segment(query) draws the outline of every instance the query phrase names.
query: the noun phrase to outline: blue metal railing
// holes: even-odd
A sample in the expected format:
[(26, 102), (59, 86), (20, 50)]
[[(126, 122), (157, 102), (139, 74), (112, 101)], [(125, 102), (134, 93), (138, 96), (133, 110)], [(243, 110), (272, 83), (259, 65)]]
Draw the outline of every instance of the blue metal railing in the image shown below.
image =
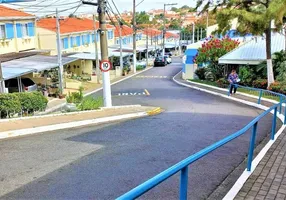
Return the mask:
[[(252, 133), (251, 133), (249, 149), (248, 153), (247, 166), (247, 170), (251, 171), (252, 164), (256, 138), (258, 123), (262, 118), (273, 111), (273, 115), (271, 135), (271, 140), (274, 140), (276, 131), (276, 126), (277, 112), (285, 101), (285, 96), (278, 93), (274, 93), (277, 95), (281, 95), (280, 102), (274, 105), (265, 111), (254, 119), (242, 129), (209, 146), (205, 148), (185, 159), (176, 164), (150, 179), (126, 193), (116, 199), (119, 200), (129, 200), (134, 199), (139, 197), (159, 184), (179, 172), (180, 172), (180, 199), (183, 200), (187, 199), (188, 189), (188, 168), (191, 164), (213, 151), (233, 140), (242, 135), (252, 127)], [(250, 89), (259, 90), (259, 99), (258, 104), (261, 100), (262, 94), (265, 90), (261, 90), (252, 88)], [(286, 123), (286, 117), (285, 115), (284, 124)], [(285, 107), (285, 114), (286, 112), (286, 105)]]

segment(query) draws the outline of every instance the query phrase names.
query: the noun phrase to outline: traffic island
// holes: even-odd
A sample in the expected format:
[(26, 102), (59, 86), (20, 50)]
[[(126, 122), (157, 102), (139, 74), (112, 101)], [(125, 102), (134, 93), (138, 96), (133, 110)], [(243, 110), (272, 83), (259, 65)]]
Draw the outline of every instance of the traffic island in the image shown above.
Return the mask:
[(116, 106), (109, 108), (102, 108), (98, 110), (90, 111), (75, 112), (71, 113), (55, 114), (42, 116), (21, 118), (15, 119), (11, 119), (0, 121), (0, 139), (10, 138), (20, 136), (28, 135), (53, 131), (72, 128), (105, 123), (109, 123), (122, 120), (126, 120), (154, 115), (161, 113), (162, 111), (160, 108), (154, 107), (135, 105), (128, 106)]

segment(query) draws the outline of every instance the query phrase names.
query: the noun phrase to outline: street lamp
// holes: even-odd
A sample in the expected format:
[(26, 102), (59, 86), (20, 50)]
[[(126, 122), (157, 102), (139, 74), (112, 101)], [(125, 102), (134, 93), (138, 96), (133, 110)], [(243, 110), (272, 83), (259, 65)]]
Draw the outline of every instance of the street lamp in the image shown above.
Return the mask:
[(163, 27), (164, 25), (163, 32), (163, 43), (162, 47), (163, 45), (163, 50), (162, 51), (163, 55), (162, 56), (166, 55), (165, 54), (165, 35), (166, 29), (165, 25), (166, 27), (165, 22), (166, 24), (165, 14), (166, 6), (178, 5), (176, 4), (178, 3), (172, 3), (170, 4), (164, 4), (164, 8), (163, 19)]
[(192, 22), (193, 28), (192, 41), (193, 44), (195, 41), (195, 24), (196, 23)]

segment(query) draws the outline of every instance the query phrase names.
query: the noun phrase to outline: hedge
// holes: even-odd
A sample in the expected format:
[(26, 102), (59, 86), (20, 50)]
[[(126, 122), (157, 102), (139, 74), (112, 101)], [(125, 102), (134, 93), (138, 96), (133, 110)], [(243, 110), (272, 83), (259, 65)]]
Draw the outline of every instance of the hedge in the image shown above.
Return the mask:
[(19, 113), (21, 110), (21, 104), (17, 95), (18, 94), (0, 94), (0, 116), (1, 118), (6, 117), (11, 115), (11, 113)]
[(41, 111), (45, 110), (46, 107), (48, 102), (47, 98), (43, 96), (40, 92), (32, 92), (30, 93), (20, 93), (4, 94), (0, 94), (0, 106), (1, 118), (6, 117), (11, 117), (12, 112), (14, 114), (22, 112), (28, 112), (28, 113), (32, 112)]

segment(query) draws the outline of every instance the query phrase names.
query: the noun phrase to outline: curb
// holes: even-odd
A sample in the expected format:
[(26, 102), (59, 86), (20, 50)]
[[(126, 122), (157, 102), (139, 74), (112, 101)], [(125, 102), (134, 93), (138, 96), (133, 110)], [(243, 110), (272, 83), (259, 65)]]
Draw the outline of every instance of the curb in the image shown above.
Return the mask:
[[(150, 67), (150, 68), (145, 69), (139, 72), (132, 75), (119, 80), (110, 84), (111, 86), (126, 80), (133, 77), (137, 75), (145, 72), (153, 68), (154, 67)], [(52, 112), (56, 110), (61, 108), (62, 107), (66, 105), (66, 103), (63, 103), (59, 105), (51, 108), (42, 113), (43, 114), (47, 114)], [(93, 94), (97, 92), (102, 90), (104, 88), (102, 87), (99, 88), (91, 92), (87, 93), (83, 95), (85, 97)]]
[(109, 108), (103, 107), (98, 108), (100, 109), (94, 110), (85, 111), (69, 112), (65, 113), (51, 114), (35, 116), (27, 117), (22, 117), (7, 119), (0, 119), (0, 124), (4, 122), (14, 121), (23, 120), (43, 118), (51, 117), (62, 116), (74, 115), (79, 114), (95, 112), (100, 112), (100, 111), (116, 109), (127, 108), (132, 108), (141, 107), (141, 105), (126, 105), (124, 106), (113, 106)]
[[(274, 140), (269, 140), (267, 143), (253, 160), (252, 163), (252, 168), (250, 172), (245, 169), (244, 171), (232, 187), (224, 197), (223, 200), (233, 200), (236, 196), (247, 180), (254, 171), (267, 152), (275, 142), (280, 135), (281, 135), (283, 131), (286, 127), (285, 125), (282, 125), (278, 131), (276, 132)], [(255, 103), (244, 100), (238, 99), (231, 97), (215, 92), (204, 89), (179, 82), (179, 81), (175, 80), (175, 77), (179, 75), (181, 71), (173, 77), (173, 81), (178, 84), (187, 87), (197, 90), (201, 91), (218, 96), (238, 102), (257, 108), (264, 110), (266, 110), (270, 108), (256, 103)], [(277, 114), (277, 118), (281, 120), (282, 124), (284, 121), (284, 116), (281, 114)], [(272, 115), (275, 112), (271, 111)]]
[[(115, 116), (99, 118), (95, 119), (86, 120), (70, 122), (58, 124), (43, 126), (34, 128), (30, 128), (10, 131), (0, 132), (0, 140), (2, 139), (11, 138), (19, 136), (31, 135), (34, 134), (47, 132), (66, 129), (70, 128), (74, 128), (88, 125), (92, 125), (111, 122), (136, 118), (138, 118), (155, 115), (162, 113), (162, 109), (158, 107), (149, 111), (144, 112), (140, 112), (134, 113)], [(107, 109), (118, 109), (118, 107), (114, 107), (116, 108), (104, 108)], [(133, 106), (136, 107), (138, 106)]]
[[(192, 84), (206, 87), (214, 89), (221, 91), (228, 92), (228, 89), (221, 88), (205, 84), (201, 83), (194, 82), (189, 80), (185, 80), (188, 82)], [(236, 93), (247, 97), (248, 97), (256, 99), (258, 99), (258, 97), (253, 95), (240, 92), (238, 92)], [(278, 102), (274, 100), (269, 99), (262, 97), (261, 100), (271, 103), (272, 103), (276, 104), (280, 102)], [(284, 103), (282, 106), (286, 107), (285, 106)]]
[(148, 115), (151, 116), (159, 114), (163, 112), (163, 110), (159, 107), (157, 108), (156, 108), (152, 110), (147, 112)]
[(148, 116), (148, 112), (136, 112), (138, 113), (127, 114), (115, 116), (99, 118), (97, 119), (93, 119), (80, 121), (70, 122), (60, 124), (50, 125), (35, 128), (31, 128), (1, 132), (0, 133), (0, 139), (12, 138), (13, 137), (29, 135), (38, 133), (42, 133), (47, 132), (59, 130), (71, 128), (74, 128), (89, 125), (93, 125), (103, 123), (112, 122), (116, 121), (121, 120), (136, 118)]

